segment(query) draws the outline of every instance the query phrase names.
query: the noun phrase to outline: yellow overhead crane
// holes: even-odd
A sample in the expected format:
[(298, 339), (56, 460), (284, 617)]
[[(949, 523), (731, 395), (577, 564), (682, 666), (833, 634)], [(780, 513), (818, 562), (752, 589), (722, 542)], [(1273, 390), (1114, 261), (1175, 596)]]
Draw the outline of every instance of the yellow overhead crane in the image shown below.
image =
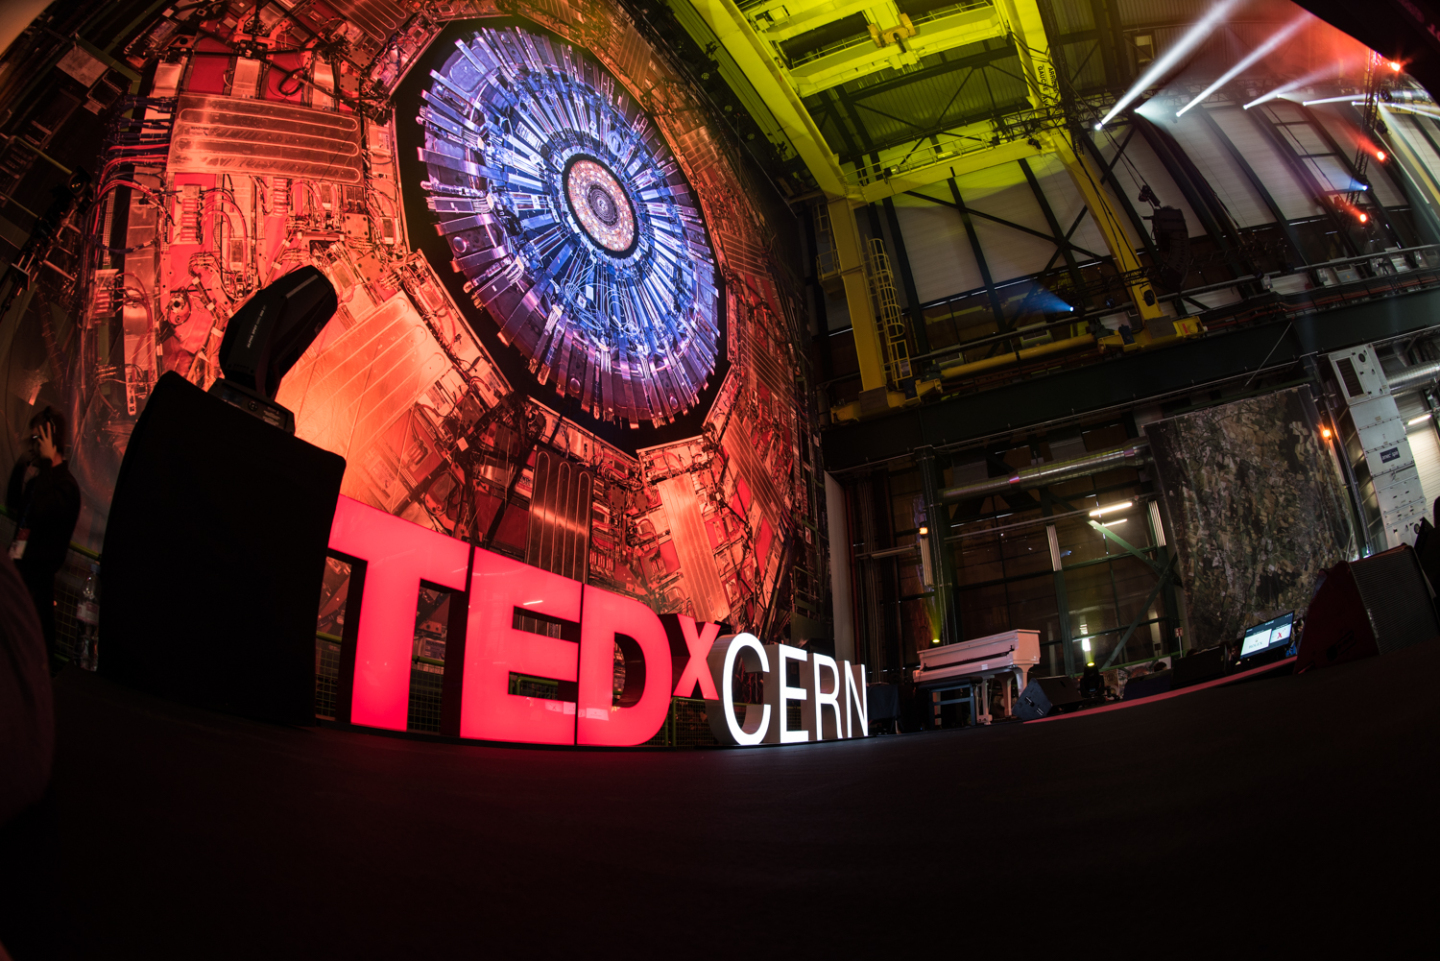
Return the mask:
[[(1119, 334), (1100, 339), (1103, 345), (1132, 350), (1200, 332), (1195, 321), (1177, 321), (1164, 338), (1155, 336), (1148, 322), (1164, 315), (1092, 161), (1075, 148), (1064, 125), (1056, 120), (1022, 140), (993, 142), (989, 123), (952, 131), (917, 148), (900, 147), (882, 154), (876, 167), (849, 173), (826, 142), (801, 98), (872, 73), (918, 64), (922, 57), (993, 37), (1013, 37), (1036, 117), (1059, 117), (1059, 89), (1037, 0), (965, 0), (914, 21), (887, 0), (768, 0), (742, 10), (731, 0), (669, 0), (682, 23), (697, 34), (696, 16), (723, 47), (748, 84), (758, 93), (782, 134), (804, 162), (824, 195), (832, 251), (822, 272), (843, 287), (852, 323), (862, 383), (861, 401), (831, 411), (836, 420), (851, 420), (915, 402), (940, 386), (940, 379), (917, 384), (912, 395), (900, 389), (900, 372), (910, 373), (909, 360), (896, 358), (892, 325), (877, 316), (888, 299), (875, 289), (876, 254), (864, 250), (854, 215), (855, 208), (969, 173), (1049, 153), (1061, 160), (1088, 206), (1121, 275), (1132, 279), (1127, 288), (1142, 325), (1132, 344), (1122, 344)], [(861, 12), (868, 22), (870, 39), (838, 43), (792, 65), (781, 48), (783, 41)], [(1097, 343), (1093, 334), (1083, 335), (941, 370), (944, 378), (961, 376), (1046, 354)]]

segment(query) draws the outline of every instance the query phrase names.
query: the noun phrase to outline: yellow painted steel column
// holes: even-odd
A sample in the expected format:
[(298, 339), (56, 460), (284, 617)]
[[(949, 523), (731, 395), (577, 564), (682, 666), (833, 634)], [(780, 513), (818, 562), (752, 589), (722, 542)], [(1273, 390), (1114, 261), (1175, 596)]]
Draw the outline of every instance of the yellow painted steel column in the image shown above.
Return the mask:
[(1058, 100), (1058, 89), (1049, 51), (1050, 46), (1036, 0), (1001, 0), (1000, 5), (1013, 34), (1022, 68), (1026, 78), (1031, 105), (1038, 110)]
[(769, 108), (824, 193), (832, 197), (842, 197), (852, 192), (835, 154), (831, 151), (796, 91), (767, 51), (764, 43), (750, 27), (744, 15), (732, 0), (688, 0), (731, 56)]
[[(1063, 131), (1056, 131), (1049, 136), (1054, 149), (1084, 198), (1085, 203), (1101, 232), (1114, 259), (1116, 268), (1121, 274), (1130, 275), (1141, 270), (1142, 266), (1123, 228), (1120, 218), (1105, 194), (1101, 175), (1084, 155), (1077, 156)], [(1141, 279), (1126, 285), (1140, 317), (1144, 321), (1163, 316), (1157, 296), (1148, 279)]]
[(841, 199), (829, 203), (828, 208), (834, 246), (851, 320), (863, 391), (887, 388), (884, 355), (866, 276), (862, 244), (853, 211), (848, 200)]

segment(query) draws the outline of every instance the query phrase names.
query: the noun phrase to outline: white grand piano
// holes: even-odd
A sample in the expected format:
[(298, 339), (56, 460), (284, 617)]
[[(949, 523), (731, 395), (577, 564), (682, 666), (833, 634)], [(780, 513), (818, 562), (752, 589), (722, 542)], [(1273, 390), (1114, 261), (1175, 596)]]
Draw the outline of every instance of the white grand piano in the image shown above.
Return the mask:
[[(1017, 683), (1016, 693), (1025, 690), (1028, 672), (1040, 659), (1038, 630), (1017, 630), (920, 651), (921, 667), (914, 673), (914, 682), (921, 689), (930, 692), (937, 721), (943, 704), (968, 703), (977, 724), (989, 724), (989, 681), (1003, 675), (1005, 709), (1008, 716), (1011, 709), (1009, 675), (1013, 674)], [(965, 696), (944, 696), (960, 690), (968, 691)]]

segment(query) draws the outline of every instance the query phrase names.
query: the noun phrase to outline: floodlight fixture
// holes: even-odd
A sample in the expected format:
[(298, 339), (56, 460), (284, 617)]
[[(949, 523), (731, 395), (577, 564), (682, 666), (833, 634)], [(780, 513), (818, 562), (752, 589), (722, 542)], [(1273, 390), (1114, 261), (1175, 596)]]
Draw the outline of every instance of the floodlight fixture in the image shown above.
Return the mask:
[(294, 419), (291, 411), (273, 402), (283, 377), (298, 361), (338, 309), (337, 293), (325, 274), (310, 264), (286, 275), (258, 291), (230, 317), (217, 357), (223, 374), (210, 388), (209, 393), (267, 422), (294, 433)]

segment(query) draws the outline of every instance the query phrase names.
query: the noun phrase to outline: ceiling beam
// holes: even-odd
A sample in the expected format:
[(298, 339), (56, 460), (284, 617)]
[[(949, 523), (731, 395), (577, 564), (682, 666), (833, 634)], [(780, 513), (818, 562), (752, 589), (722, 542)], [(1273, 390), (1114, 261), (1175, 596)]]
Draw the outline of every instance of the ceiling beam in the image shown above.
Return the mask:
[(854, 192), (847, 181), (838, 159), (825, 140), (796, 91), (772, 56), (770, 48), (755, 32), (746, 18), (731, 0), (670, 0), (674, 6), (689, 5), (735, 61), (747, 80), (765, 101), (783, 131), (805, 163), (821, 190), (829, 197), (851, 196)]

